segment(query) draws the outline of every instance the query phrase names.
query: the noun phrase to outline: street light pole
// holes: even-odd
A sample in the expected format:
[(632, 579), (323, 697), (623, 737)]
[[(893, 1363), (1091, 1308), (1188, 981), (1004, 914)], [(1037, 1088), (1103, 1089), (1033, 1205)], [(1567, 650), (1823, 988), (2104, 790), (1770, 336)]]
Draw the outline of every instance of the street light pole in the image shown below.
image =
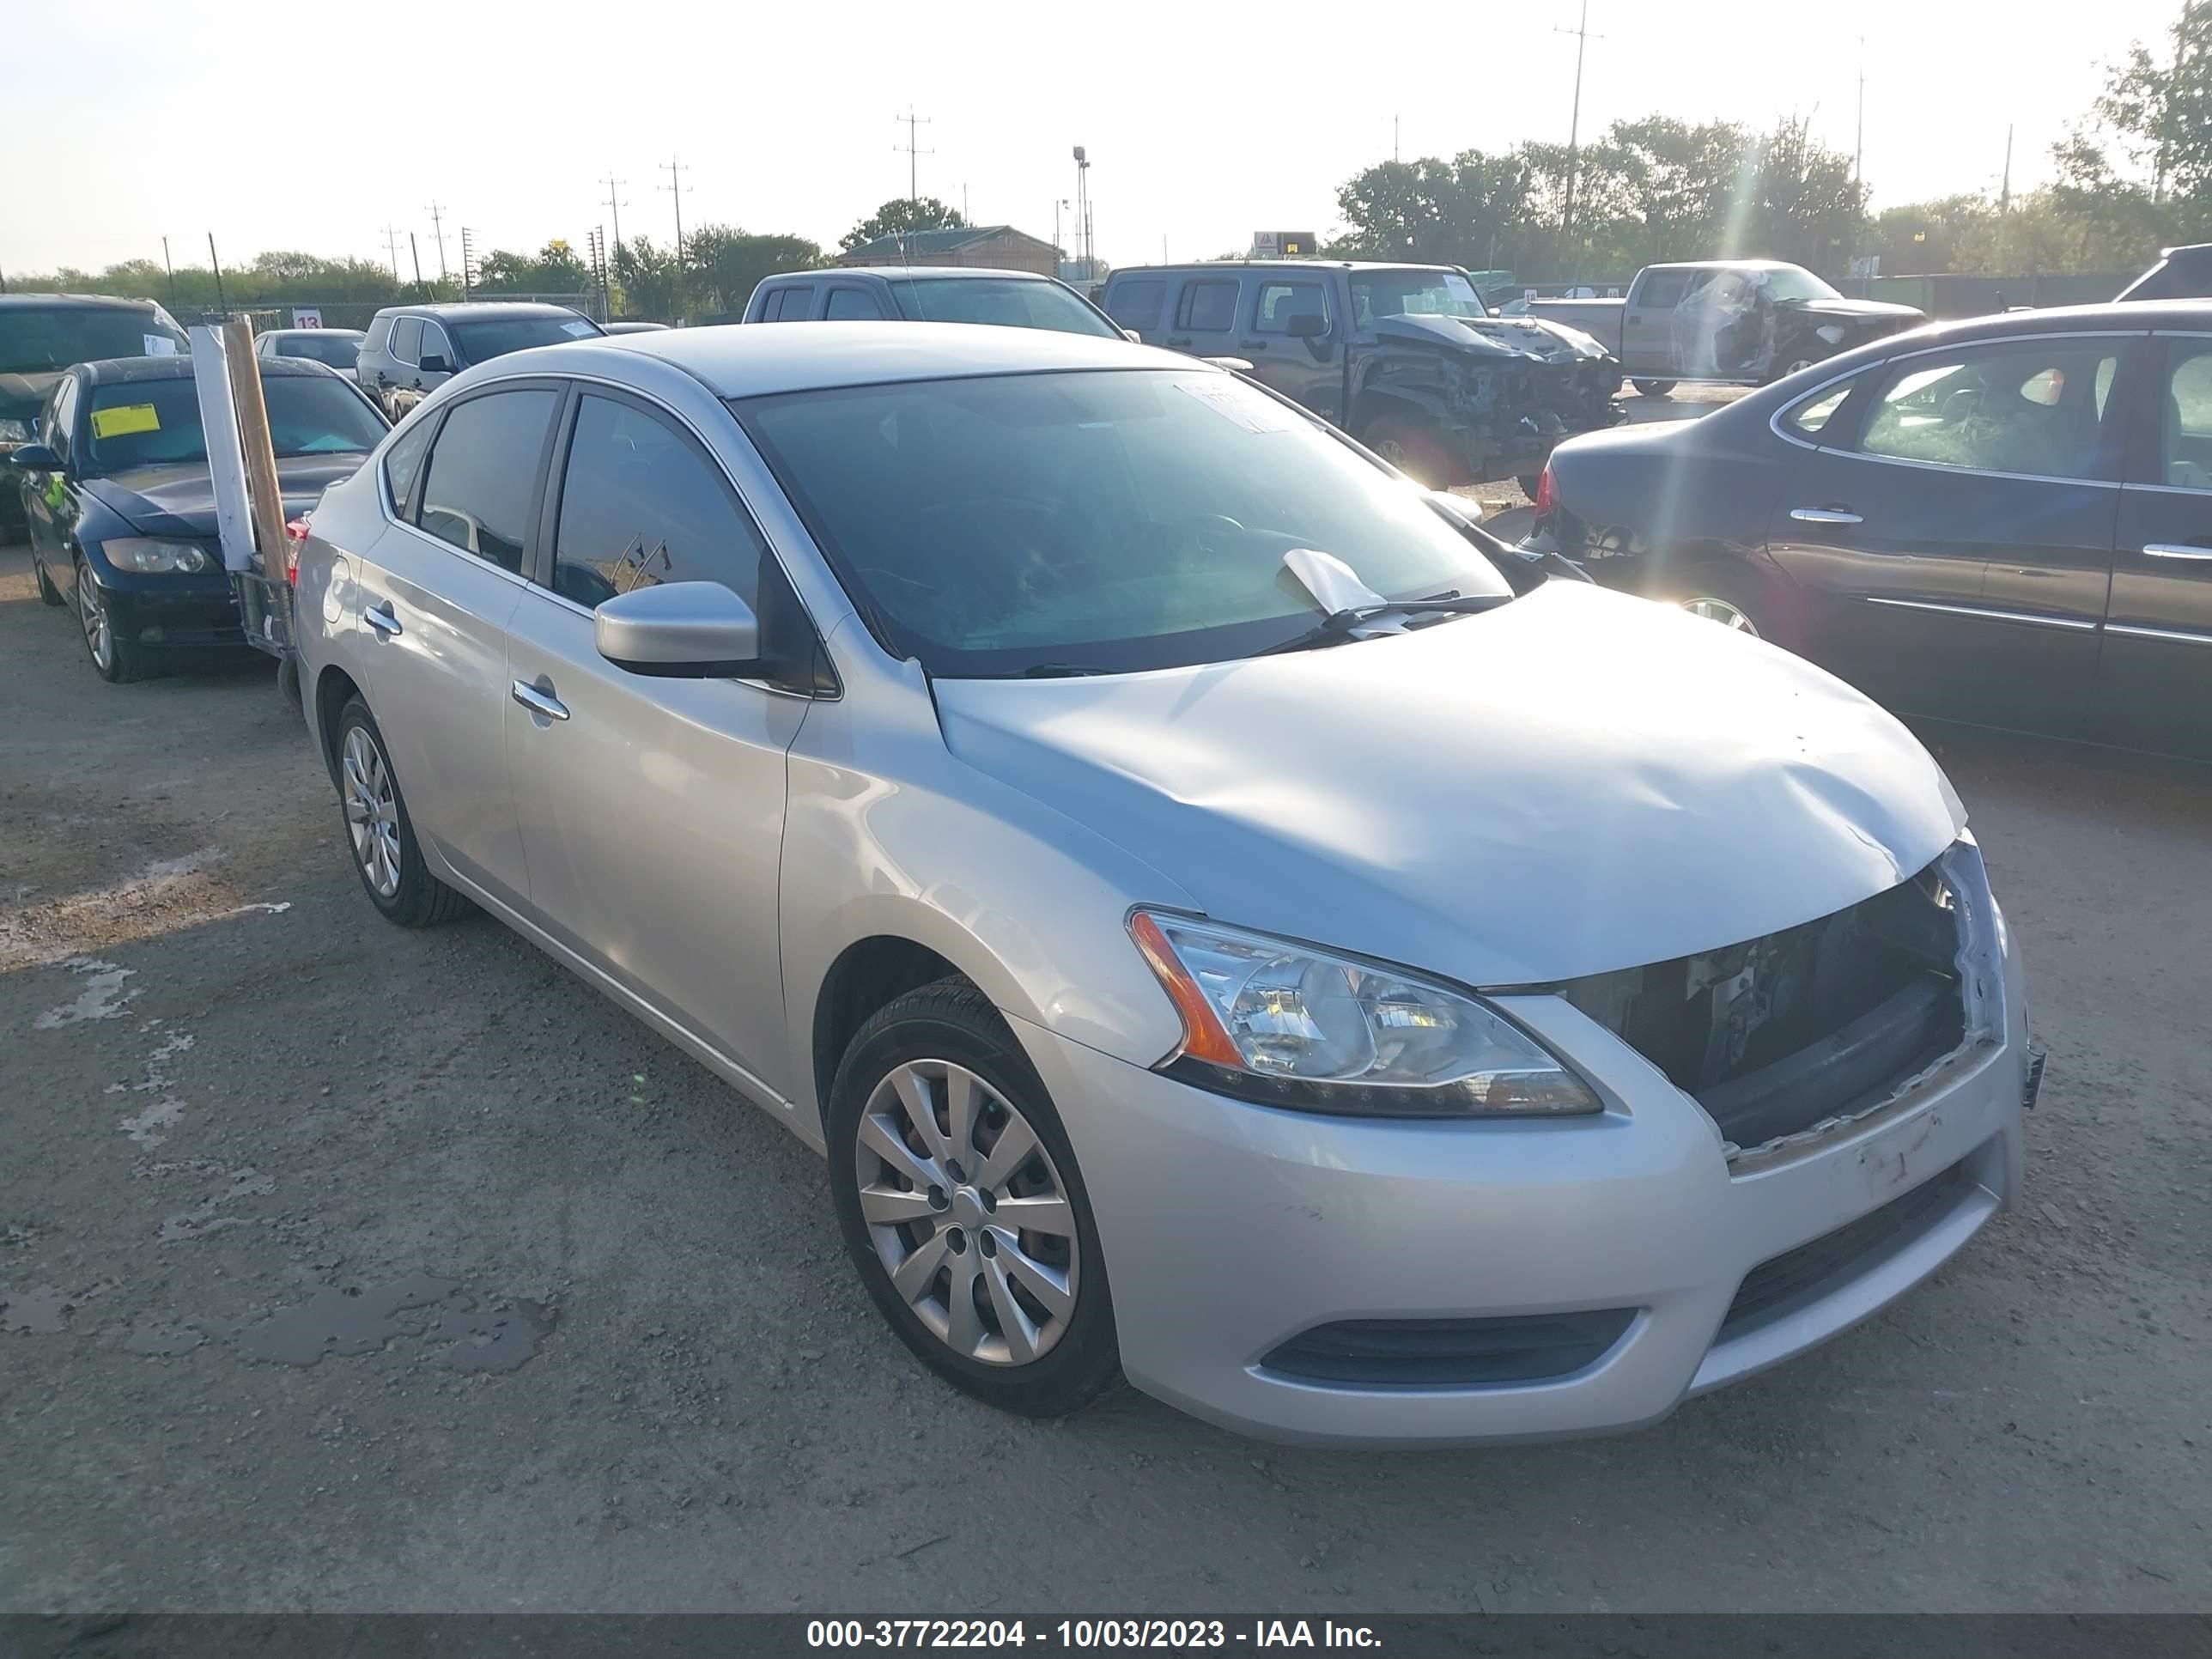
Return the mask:
[(1082, 242), (1085, 280), (1091, 279), (1092, 254), (1087, 179), (1090, 165), (1085, 147), (1079, 144), (1073, 147), (1073, 155), (1077, 169), (1076, 209), (1079, 236)]

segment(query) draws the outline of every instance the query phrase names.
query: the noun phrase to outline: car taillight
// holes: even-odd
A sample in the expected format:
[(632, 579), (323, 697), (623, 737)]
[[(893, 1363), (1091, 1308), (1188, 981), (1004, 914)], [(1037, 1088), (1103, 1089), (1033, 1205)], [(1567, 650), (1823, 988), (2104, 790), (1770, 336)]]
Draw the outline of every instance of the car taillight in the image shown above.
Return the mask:
[(1555, 504), (1555, 485), (1553, 468), (1547, 459), (1540, 473), (1534, 506), (1535, 517), (1540, 520), (1549, 516)]
[(300, 556), (309, 532), (307, 515), (303, 515), (288, 521), (286, 527), (287, 542), (285, 554), (285, 568), (288, 583), (296, 587)]

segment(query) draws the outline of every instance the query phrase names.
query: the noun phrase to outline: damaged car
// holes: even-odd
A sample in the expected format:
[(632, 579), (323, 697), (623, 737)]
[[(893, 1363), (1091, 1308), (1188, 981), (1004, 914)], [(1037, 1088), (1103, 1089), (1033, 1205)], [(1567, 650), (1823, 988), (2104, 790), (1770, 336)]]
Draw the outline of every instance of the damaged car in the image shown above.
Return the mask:
[(487, 909), (725, 1079), (819, 1153), (852, 1271), (921, 1363), (981, 1401), (1034, 1416), (1072, 1412), (1120, 1380), (1244, 1432), (1322, 1443), (1435, 1445), (1626, 1430), (1828, 1340), (1925, 1279), (2018, 1193), (2032, 1068), (2020, 961), (1954, 789), (1908, 730), (1849, 687), (1769, 644), (1581, 580), (1510, 581), (1464, 516), (1285, 400), (1192, 357), (1060, 331), (893, 323), (692, 330), (517, 352), (449, 380), (315, 512), (298, 569), (305, 700), (366, 902), (401, 927)]
[(1613, 402), (1621, 385), (1621, 364), (1585, 331), (1550, 319), (1505, 319), (1492, 313), (1466, 274), (1452, 267), (1273, 260), (1125, 268), (1109, 276), (1102, 304), (1110, 318), (1147, 343), (1236, 364), (1242, 371), (1339, 427), (1394, 465), (1435, 489), (1515, 477), (1530, 490), (1551, 447), (1568, 436), (1613, 426), (1626, 417)]
[(1662, 397), (1682, 382), (1761, 386), (1863, 344), (1919, 325), (1926, 314), (1909, 306), (1850, 298), (1801, 266), (1769, 260), (1736, 260), (1648, 265), (1638, 271), (1623, 298), (1528, 301), (1527, 314), (1584, 331), (1613, 352), (1641, 393)]

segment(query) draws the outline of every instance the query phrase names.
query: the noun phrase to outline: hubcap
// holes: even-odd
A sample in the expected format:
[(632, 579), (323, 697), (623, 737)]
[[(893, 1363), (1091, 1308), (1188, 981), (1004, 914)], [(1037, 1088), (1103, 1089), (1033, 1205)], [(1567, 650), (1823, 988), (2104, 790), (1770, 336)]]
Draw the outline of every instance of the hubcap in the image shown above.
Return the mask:
[(939, 1340), (964, 1358), (1006, 1367), (1030, 1364), (1050, 1351), (1065, 1334), (1079, 1294), (1079, 1251), (1073, 1206), (1055, 1167), (1031, 1125), (1004, 1096), (977, 1074), (947, 1060), (919, 1060), (902, 1064), (879, 1082), (868, 1100), (857, 1131), (855, 1164), (861, 1210), (876, 1251), (896, 1290)]
[(104, 670), (111, 665), (112, 639), (111, 623), (88, 569), (81, 563), (77, 568), (77, 592), (80, 619), (89, 653), (96, 665)]
[(400, 879), (400, 850), (398, 810), (392, 781), (377, 744), (364, 728), (356, 726), (347, 731), (342, 757), (343, 788), (345, 815), (356, 859), (367, 883), (380, 897), (389, 899), (397, 895)]
[(1727, 600), (1709, 597), (1698, 597), (1683, 600), (1680, 607), (1691, 614), (1720, 623), (1734, 631), (1739, 631), (1758, 637), (1758, 630), (1749, 617), (1737, 606)]

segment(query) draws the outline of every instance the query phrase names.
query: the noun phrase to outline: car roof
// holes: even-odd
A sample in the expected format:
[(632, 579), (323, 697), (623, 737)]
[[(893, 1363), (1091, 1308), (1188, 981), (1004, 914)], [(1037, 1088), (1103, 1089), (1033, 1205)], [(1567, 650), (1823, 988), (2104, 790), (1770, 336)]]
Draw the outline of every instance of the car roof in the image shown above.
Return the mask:
[(61, 293), (18, 293), (0, 295), (0, 308), (35, 307), (40, 308), (127, 309), (147, 311), (159, 310), (158, 302), (149, 299)]
[[(94, 386), (192, 378), (192, 359), (185, 354), (160, 356), (141, 356), (94, 360), (77, 366), (84, 370), (87, 381)], [(335, 374), (325, 366), (307, 360), (277, 357), (256, 360), (263, 378)]]
[(321, 335), (339, 334), (359, 337), (364, 331), (333, 326), (313, 328), (302, 327), (276, 328), (263, 331), (264, 335)]
[(380, 308), (376, 315), (420, 315), (462, 321), (521, 314), (577, 317), (584, 314), (575, 307), (544, 301), (501, 301), (431, 302), (392, 306)]
[(1109, 281), (1126, 276), (1155, 276), (1229, 270), (1264, 270), (1361, 271), (1367, 270), (1423, 270), (1465, 274), (1460, 267), (1419, 261), (1358, 261), (1286, 258), (1244, 258), (1116, 267), (1110, 274)]
[(779, 273), (763, 280), (763, 283), (788, 283), (850, 277), (927, 280), (975, 277), (1052, 283), (1058, 279), (1042, 272), (984, 267), (913, 265), (833, 266), (805, 271)]
[(1930, 343), (2030, 334), (2086, 331), (2139, 333), (2160, 329), (2205, 330), (2212, 327), (2212, 299), (2185, 299), (2142, 301), (2110, 301), (2060, 307), (2037, 308), (1930, 324), (1888, 338), (1889, 344), (1904, 340)]
[(622, 356), (653, 357), (681, 368), (721, 398), (744, 398), (796, 391), (1066, 370), (1162, 368), (1212, 374), (1223, 372), (1182, 354), (1133, 344), (1123, 338), (1019, 327), (933, 322), (826, 321), (794, 328), (732, 324), (586, 339), (527, 349), (495, 360), (508, 373), (562, 373), (617, 366)]

